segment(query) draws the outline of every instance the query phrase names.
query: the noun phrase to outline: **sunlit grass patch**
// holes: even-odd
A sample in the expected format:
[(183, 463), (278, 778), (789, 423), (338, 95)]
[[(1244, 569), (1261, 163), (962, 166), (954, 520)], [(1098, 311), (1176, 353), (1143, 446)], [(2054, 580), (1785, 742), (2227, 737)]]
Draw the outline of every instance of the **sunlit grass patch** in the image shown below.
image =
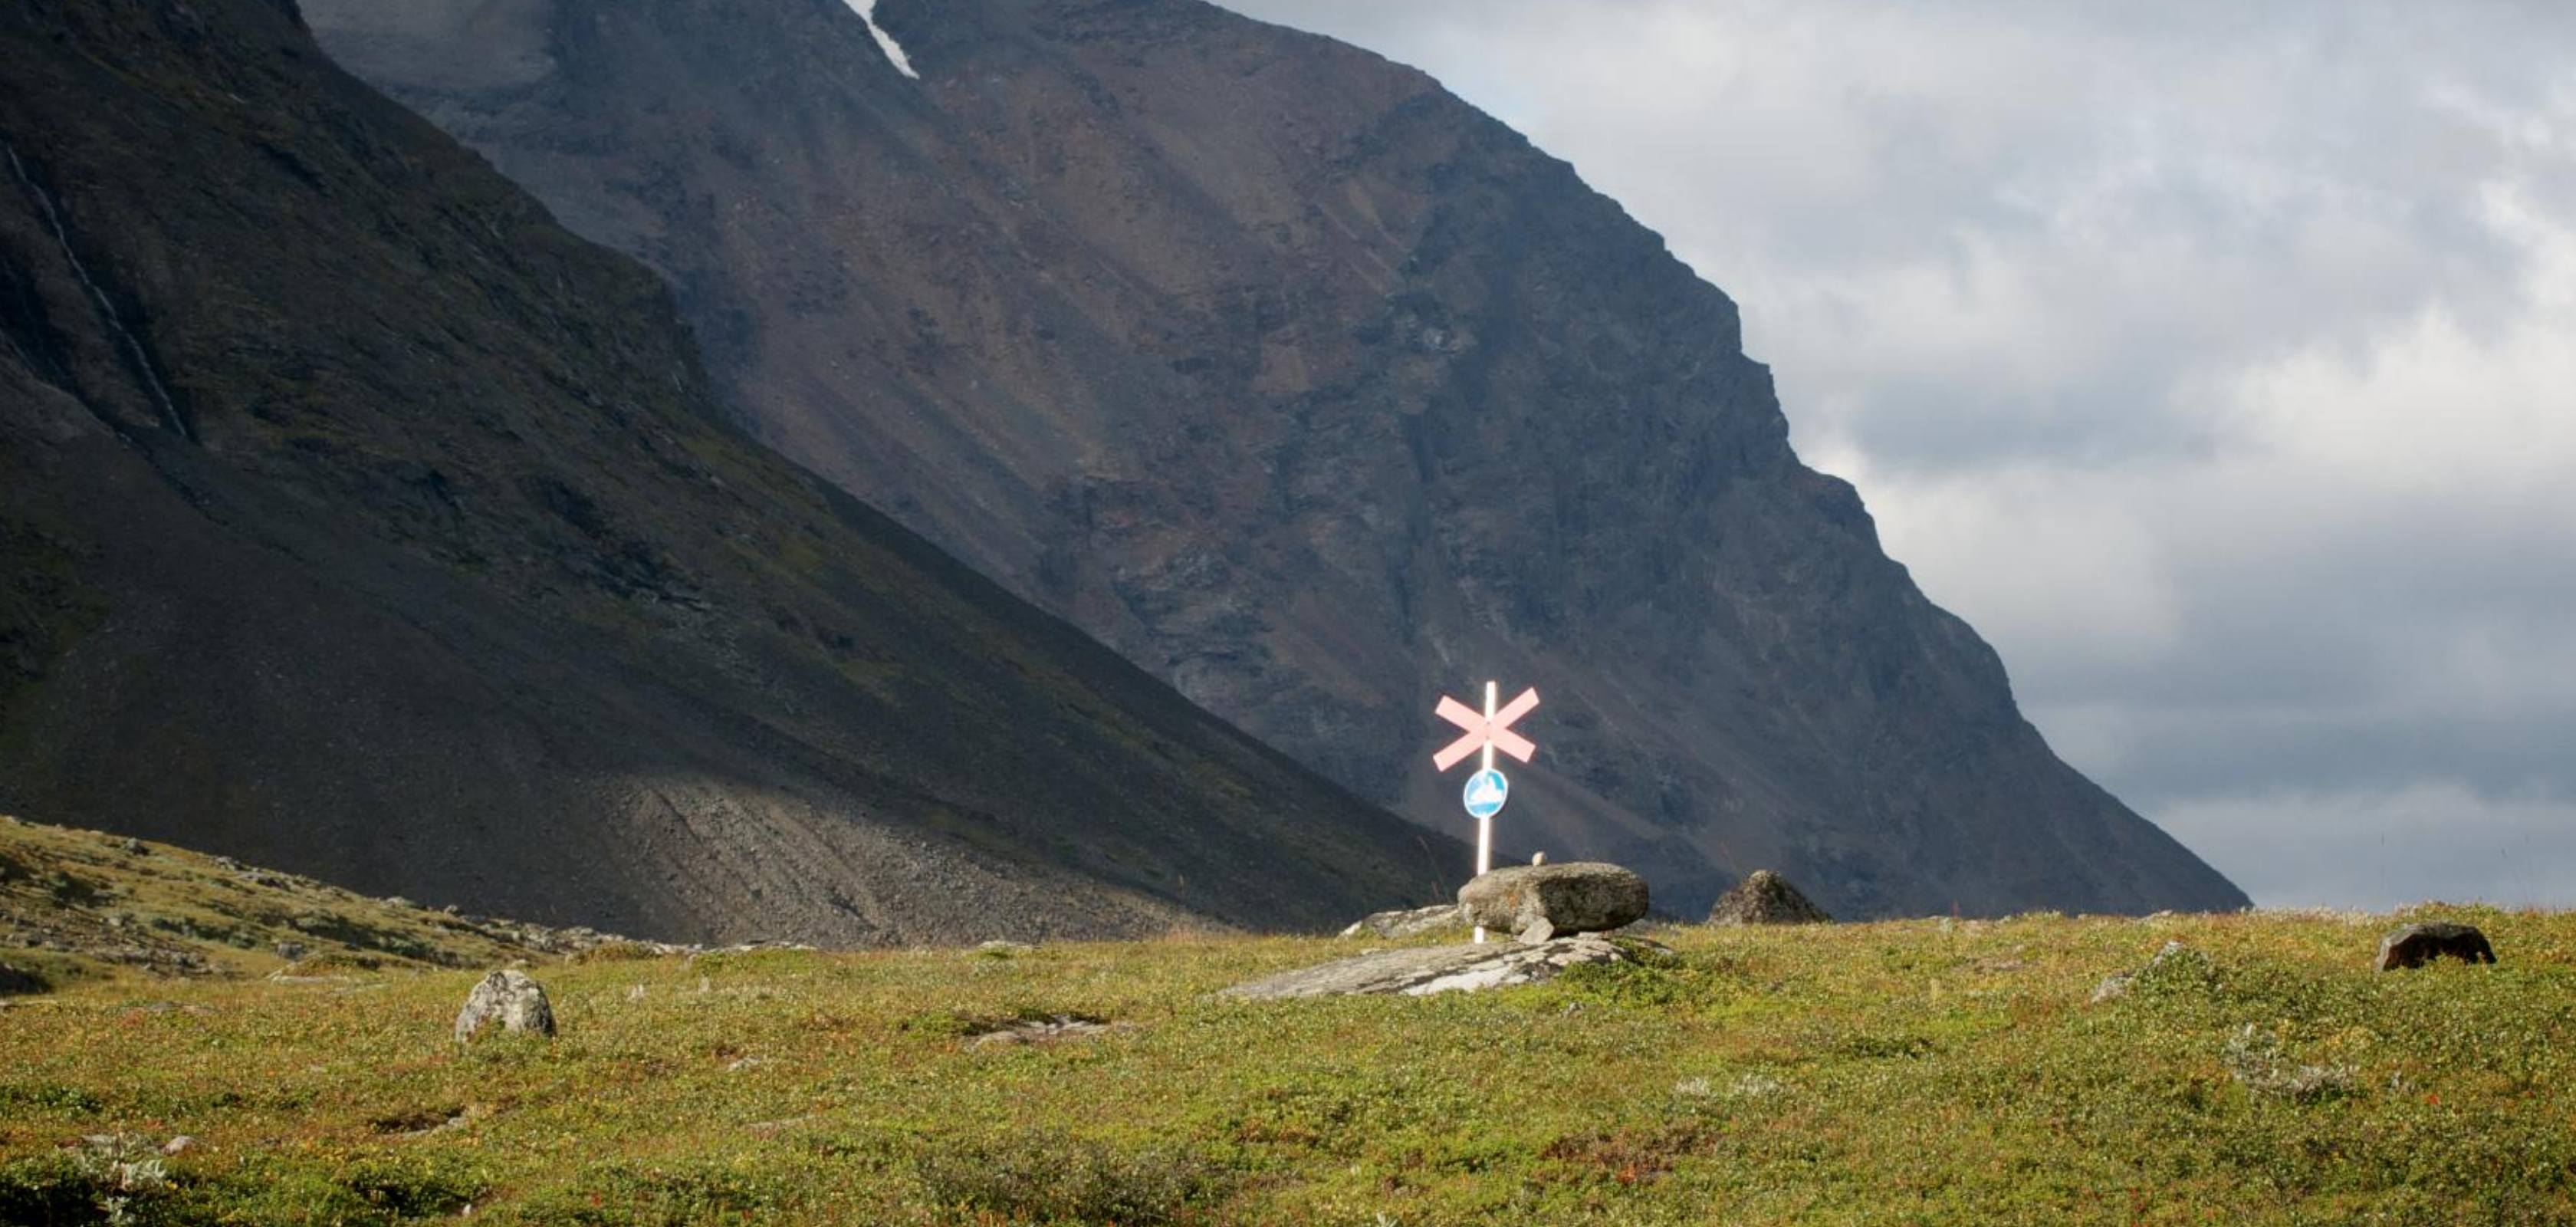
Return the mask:
[[(536, 962), (564, 1034), (454, 1042), (447, 1027), (477, 973), (388, 965), (346, 982), (95, 983), (20, 1004), (0, 1020), (0, 1199), (98, 1216), (110, 1190), (73, 1162), (87, 1136), (196, 1137), (124, 1211), (181, 1222), (417, 1222), (461, 1215), (506, 1223), (1996, 1223), (2550, 1222), (2576, 1220), (2576, 918), (2470, 910), (2504, 961), (2379, 974), (2369, 959), (2390, 918), (2294, 915), (1925, 921), (1780, 930), (1673, 930), (1670, 960), (1575, 972), (1550, 985), (1480, 994), (1255, 1002), (1212, 997), (1214, 989), (1376, 943), (1215, 936), (1045, 946), (996, 959), (965, 950), (739, 953)], [(987, 1028), (1072, 1016), (1111, 1024), (1074, 1042), (976, 1046)], [(2093, 1000), (2114, 974), (2133, 976), (2126, 994)], [(2144, 972), (2171, 941), (2192, 952)]]

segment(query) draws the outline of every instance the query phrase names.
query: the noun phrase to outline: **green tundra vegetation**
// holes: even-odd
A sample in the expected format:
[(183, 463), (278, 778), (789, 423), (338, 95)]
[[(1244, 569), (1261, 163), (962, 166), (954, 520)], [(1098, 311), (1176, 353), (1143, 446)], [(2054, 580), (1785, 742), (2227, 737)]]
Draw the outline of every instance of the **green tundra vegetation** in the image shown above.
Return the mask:
[[(397, 1223), (459, 1218), (506, 1223), (1272, 1224), (1665, 1223), (2564, 1223), (2576, 1215), (2576, 914), (2428, 906), (2395, 915), (2317, 913), (2017, 918), (1660, 931), (1671, 957), (1488, 994), (1250, 1002), (1216, 996), (1223, 986), (1378, 944), (1327, 938), (1177, 933), (1160, 940), (997, 949), (668, 953), (614, 941), (567, 956), (510, 941), (514, 931), (287, 880), (240, 886), (241, 870), (162, 846), (0, 823), (0, 959), (54, 982), (0, 1008), (0, 1222)], [(560, 1035), (452, 1038), (453, 1014), (489, 961), (518, 957), (550, 993)], [(2376, 939), (2401, 920), (2439, 915), (2481, 925), (2502, 961), (2374, 971)], [(119, 930), (205, 947), (207, 971), (174, 977), (85, 951), (12, 949), (29, 932), (67, 934), (112, 916)], [(293, 966), (227, 932), (264, 916), (303, 920), (314, 949)], [(1037, 1020), (1082, 1020), (1034, 1043), (977, 1038)]]

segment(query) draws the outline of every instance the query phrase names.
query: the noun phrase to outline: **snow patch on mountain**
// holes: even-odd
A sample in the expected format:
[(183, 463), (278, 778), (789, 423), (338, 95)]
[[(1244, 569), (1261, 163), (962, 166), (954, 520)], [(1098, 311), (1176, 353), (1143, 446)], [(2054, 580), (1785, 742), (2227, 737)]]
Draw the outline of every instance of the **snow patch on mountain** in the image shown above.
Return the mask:
[(906, 53), (889, 33), (875, 23), (872, 15), (876, 0), (845, 0), (849, 8), (860, 16), (893, 66), (907, 77), (918, 80), (921, 76), (912, 66)]

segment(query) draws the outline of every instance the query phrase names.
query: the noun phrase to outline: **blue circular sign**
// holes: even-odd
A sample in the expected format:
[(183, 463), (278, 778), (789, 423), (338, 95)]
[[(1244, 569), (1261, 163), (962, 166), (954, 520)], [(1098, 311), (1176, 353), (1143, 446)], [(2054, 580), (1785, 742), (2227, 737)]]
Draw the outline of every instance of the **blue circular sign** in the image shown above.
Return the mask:
[(1508, 798), (1509, 788), (1507, 780), (1499, 770), (1484, 769), (1468, 777), (1462, 796), (1463, 805), (1470, 816), (1481, 819), (1491, 817), (1503, 808)]

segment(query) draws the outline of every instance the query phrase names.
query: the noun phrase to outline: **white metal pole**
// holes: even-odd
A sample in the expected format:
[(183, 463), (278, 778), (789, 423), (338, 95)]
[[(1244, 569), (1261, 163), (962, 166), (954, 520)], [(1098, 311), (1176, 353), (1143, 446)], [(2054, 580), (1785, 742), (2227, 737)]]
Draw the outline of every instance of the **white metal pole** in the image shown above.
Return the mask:
[[(1487, 814), (1479, 817), (1476, 875), (1481, 876), (1490, 871), (1492, 846), (1492, 814)], [(1489, 680), (1485, 688), (1484, 703), (1484, 715), (1489, 725), (1497, 710), (1497, 682)], [(1493, 769), (1494, 748), (1489, 734), (1481, 753), (1481, 769), (1488, 772)], [(1484, 944), (1487, 939), (1485, 926), (1476, 926), (1473, 939), (1476, 944)]]
[[(1484, 716), (1489, 724), (1497, 712), (1497, 682), (1489, 681), (1485, 689), (1484, 706)], [(1494, 746), (1489, 733), (1481, 752), (1481, 769), (1487, 771), (1493, 770), (1494, 754)], [(1480, 873), (1487, 866), (1480, 864)]]

